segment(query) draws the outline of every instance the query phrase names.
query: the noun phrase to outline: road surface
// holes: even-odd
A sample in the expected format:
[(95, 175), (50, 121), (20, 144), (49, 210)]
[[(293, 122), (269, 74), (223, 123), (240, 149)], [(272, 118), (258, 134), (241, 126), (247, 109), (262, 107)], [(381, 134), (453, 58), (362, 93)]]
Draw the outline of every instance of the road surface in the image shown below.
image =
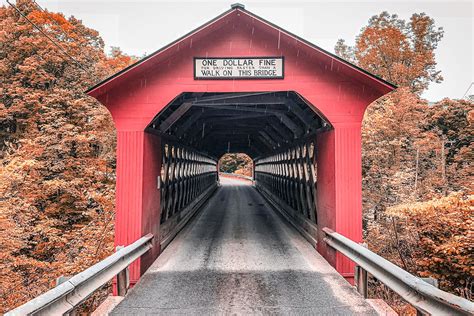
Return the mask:
[(159, 257), (137, 284), (113, 311), (113, 315), (147, 315), (154, 314), (173, 315), (246, 314), (321, 315), (375, 315), (374, 311), (363, 299), (301, 236), (298, 232), (283, 221), (249, 182), (236, 179), (222, 178), (222, 185), (188, 227), (184, 229)]

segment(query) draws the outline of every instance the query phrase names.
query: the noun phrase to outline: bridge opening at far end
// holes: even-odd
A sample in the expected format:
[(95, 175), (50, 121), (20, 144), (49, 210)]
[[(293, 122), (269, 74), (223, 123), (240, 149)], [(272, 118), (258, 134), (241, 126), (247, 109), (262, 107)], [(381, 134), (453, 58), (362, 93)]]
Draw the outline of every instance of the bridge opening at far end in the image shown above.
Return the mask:
[(252, 159), (247, 154), (243, 153), (226, 153), (218, 160), (218, 164), (219, 180), (222, 185), (222, 179), (228, 178), (232, 178), (244, 180), (243, 183), (247, 184), (252, 183), (254, 170), (254, 164)]

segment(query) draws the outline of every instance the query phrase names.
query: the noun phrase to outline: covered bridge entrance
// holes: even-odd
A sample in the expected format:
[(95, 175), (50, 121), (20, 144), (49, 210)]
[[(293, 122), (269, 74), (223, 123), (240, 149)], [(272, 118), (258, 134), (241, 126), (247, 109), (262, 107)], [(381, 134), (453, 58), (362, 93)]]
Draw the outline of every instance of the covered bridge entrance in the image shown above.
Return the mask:
[(131, 283), (135, 283), (170, 241), (214, 191), (218, 182), (217, 160), (227, 152), (245, 152), (255, 161), (254, 179), (257, 188), (264, 197), (315, 246), (320, 254), (346, 278), (352, 279), (354, 268), (348, 259), (325, 245), (320, 227), (328, 227), (359, 243), (362, 236), (361, 179), (361, 123), (366, 107), (373, 101), (394, 89), (392, 85), (247, 11), (240, 5), (234, 5), (231, 9), (181, 38), (102, 82), (87, 92), (109, 108), (117, 128), (117, 170), (115, 240), (116, 245), (128, 245), (147, 233), (155, 235), (153, 248), (130, 268)]

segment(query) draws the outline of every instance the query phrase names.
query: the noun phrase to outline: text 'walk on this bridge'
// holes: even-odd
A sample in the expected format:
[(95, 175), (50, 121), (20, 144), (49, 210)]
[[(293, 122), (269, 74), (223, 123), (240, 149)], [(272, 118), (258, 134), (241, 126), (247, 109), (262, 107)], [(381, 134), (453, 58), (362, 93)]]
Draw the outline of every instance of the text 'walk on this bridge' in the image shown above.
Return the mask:
[[(89, 89), (87, 93), (105, 105), (112, 115), (117, 131), (116, 204), (115, 233), (116, 253), (39, 297), (12, 311), (10, 315), (70, 313), (96, 290), (113, 278), (114, 296), (97, 313), (128, 314), (375, 314), (384, 305), (367, 300), (367, 272), (376, 277), (423, 313), (442, 314), (474, 314), (472, 302), (441, 291), (362, 247), (361, 124), (365, 110), (370, 103), (393, 90), (395, 86), (255, 15), (240, 5), (233, 5), (231, 9), (172, 43)], [(253, 175), (251, 179), (236, 179), (218, 175), (218, 160), (226, 153), (245, 153), (253, 159)], [(356, 284), (359, 294), (351, 284)]]

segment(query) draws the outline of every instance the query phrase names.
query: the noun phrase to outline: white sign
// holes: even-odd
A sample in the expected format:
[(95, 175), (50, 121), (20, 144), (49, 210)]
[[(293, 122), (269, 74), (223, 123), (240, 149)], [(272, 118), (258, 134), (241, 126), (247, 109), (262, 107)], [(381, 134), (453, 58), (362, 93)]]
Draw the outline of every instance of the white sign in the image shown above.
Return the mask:
[(283, 57), (259, 57), (239, 58), (229, 57), (230, 58), (221, 57), (217, 58), (213, 57), (206, 58), (202, 57), (194, 57), (194, 78), (197, 79), (284, 79), (284, 61)]

